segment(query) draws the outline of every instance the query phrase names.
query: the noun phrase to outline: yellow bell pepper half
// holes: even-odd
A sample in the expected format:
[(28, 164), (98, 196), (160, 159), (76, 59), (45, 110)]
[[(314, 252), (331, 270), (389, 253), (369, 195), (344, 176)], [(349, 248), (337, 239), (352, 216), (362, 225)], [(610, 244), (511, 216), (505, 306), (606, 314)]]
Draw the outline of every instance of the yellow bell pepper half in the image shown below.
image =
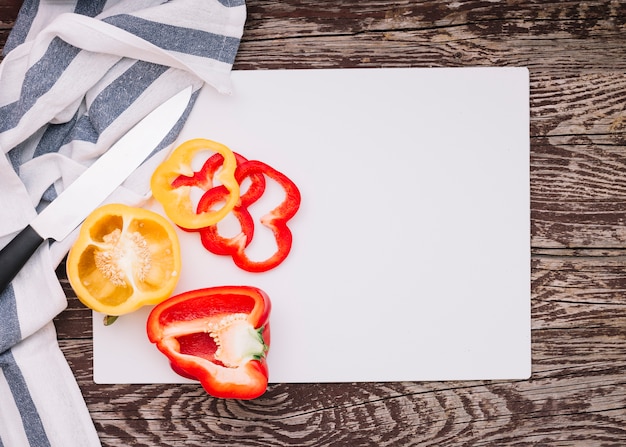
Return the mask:
[(167, 219), (152, 211), (120, 204), (110, 204), (99, 207), (88, 216), (81, 226), (78, 238), (70, 250), (66, 264), (68, 279), (79, 300), (89, 308), (108, 315), (117, 316), (129, 313), (145, 305), (160, 303), (171, 295), (179, 280), (181, 269), (181, 257), (179, 241), (174, 227)]

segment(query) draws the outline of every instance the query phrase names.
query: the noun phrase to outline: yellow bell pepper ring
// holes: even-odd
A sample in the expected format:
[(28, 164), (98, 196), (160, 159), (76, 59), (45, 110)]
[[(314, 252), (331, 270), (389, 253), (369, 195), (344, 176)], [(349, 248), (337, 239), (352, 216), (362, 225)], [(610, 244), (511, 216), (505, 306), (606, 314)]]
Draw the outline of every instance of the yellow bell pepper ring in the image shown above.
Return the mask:
[[(240, 188), (235, 176), (235, 170), (237, 166), (235, 155), (227, 146), (211, 140), (199, 138), (186, 141), (173, 150), (170, 156), (157, 167), (151, 178), (151, 187), (153, 196), (162, 206), (167, 216), (177, 225), (185, 229), (199, 229), (215, 224), (226, 216), (235, 206), (238, 202), (240, 197)], [(228, 193), (221, 208), (205, 210), (199, 213), (192, 199), (191, 190), (195, 187), (200, 188), (206, 191), (215, 186), (214, 180), (218, 180), (220, 185), (224, 186)], [(223, 158), (223, 165), (214, 178), (207, 176), (206, 168), (195, 172), (192, 164), (200, 152), (220, 153)]]
[(87, 307), (110, 316), (117, 316), (129, 313), (145, 305), (157, 304), (171, 296), (180, 277), (181, 263), (180, 244), (174, 226), (164, 217), (156, 213), (145, 209), (119, 204), (109, 204), (97, 208), (85, 220), (81, 226), (77, 240), (70, 249), (66, 265), (68, 279), (79, 300)]

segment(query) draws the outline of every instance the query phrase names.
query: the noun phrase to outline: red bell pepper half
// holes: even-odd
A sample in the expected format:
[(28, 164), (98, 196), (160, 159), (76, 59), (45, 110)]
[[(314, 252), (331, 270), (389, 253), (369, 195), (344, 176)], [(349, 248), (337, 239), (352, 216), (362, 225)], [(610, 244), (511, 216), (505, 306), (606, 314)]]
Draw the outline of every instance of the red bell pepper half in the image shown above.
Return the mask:
[[(277, 266), (288, 256), (292, 245), (292, 234), (286, 223), (297, 213), (301, 200), (301, 195), (298, 188), (287, 176), (261, 161), (244, 161), (236, 167), (235, 179), (241, 184), (243, 180), (249, 177), (254, 185), (255, 179), (260, 175), (269, 177), (278, 183), (285, 192), (285, 197), (281, 204), (260, 219), (262, 224), (272, 230), (277, 244), (277, 250), (267, 259), (259, 261), (251, 260), (245, 250), (251, 241), (254, 233), (254, 225), (247, 207), (259, 198), (258, 188), (251, 194), (251, 186), (232, 211), (239, 221), (241, 228), (241, 233), (231, 238), (224, 238), (219, 234), (217, 224), (199, 229), (201, 240), (205, 248), (213, 253), (223, 255), (230, 255), (237, 266), (244, 270), (251, 272), (264, 272)], [(205, 193), (198, 205), (198, 212), (204, 212), (223, 199), (227, 194), (226, 188), (214, 188)]]
[(173, 370), (184, 377), (198, 380), (209, 394), (221, 398), (252, 399), (260, 396), (266, 391), (268, 380), (266, 357), (270, 342), (269, 316), (271, 308), (270, 298), (260, 289), (248, 286), (220, 286), (189, 291), (170, 298), (155, 306), (147, 319), (147, 332), (149, 340), (167, 357)]

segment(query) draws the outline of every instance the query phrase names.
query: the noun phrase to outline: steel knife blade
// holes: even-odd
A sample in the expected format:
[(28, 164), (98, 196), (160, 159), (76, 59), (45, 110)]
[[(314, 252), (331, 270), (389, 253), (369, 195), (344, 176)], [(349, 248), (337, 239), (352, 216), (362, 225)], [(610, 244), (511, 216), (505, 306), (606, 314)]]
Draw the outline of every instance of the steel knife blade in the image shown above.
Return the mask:
[(80, 176), (74, 181), (56, 198), (26, 227), (15, 236), (0, 252), (0, 293), (6, 288), (42, 243), (47, 239), (63, 240), (129, 176), (151, 153), (167, 135), (181, 118), (189, 103), (192, 91), (192, 87), (187, 87), (157, 107), (133, 127), (103, 154)]

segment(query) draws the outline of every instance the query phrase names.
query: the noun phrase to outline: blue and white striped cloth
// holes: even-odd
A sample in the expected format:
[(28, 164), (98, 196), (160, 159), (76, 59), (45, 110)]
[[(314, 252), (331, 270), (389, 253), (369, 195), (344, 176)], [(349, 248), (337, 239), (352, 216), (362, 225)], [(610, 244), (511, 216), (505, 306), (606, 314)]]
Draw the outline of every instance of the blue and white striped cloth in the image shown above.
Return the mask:
[[(39, 209), (52, 200), (114, 142), (152, 109), (186, 86), (193, 85), (196, 92), (205, 83), (224, 93), (229, 91), (230, 72), (238, 49), (246, 17), (245, 0), (26, 0), (4, 50), (5, 57), (0, 66), (0, 148), (6, 156), (0, 158), (0, 245), (4, 245), (20, 229), (27, 225)], [(66, 307), (67, 301), (54, 272), (75, 238), (75, 233), (64, 241), (42, 246), (0, 297), (0, 447), (44, 446), (85, 447), (100, 445), (94, 425), (72, 372), (59, 348), (52, 319)], [(108, 199), (136, 205), (144, 201), (152, 169), (166, 156), (166, 151), (158, 151)], [(184, 122), (184, 117), (160, 147), (170, 147)]]

